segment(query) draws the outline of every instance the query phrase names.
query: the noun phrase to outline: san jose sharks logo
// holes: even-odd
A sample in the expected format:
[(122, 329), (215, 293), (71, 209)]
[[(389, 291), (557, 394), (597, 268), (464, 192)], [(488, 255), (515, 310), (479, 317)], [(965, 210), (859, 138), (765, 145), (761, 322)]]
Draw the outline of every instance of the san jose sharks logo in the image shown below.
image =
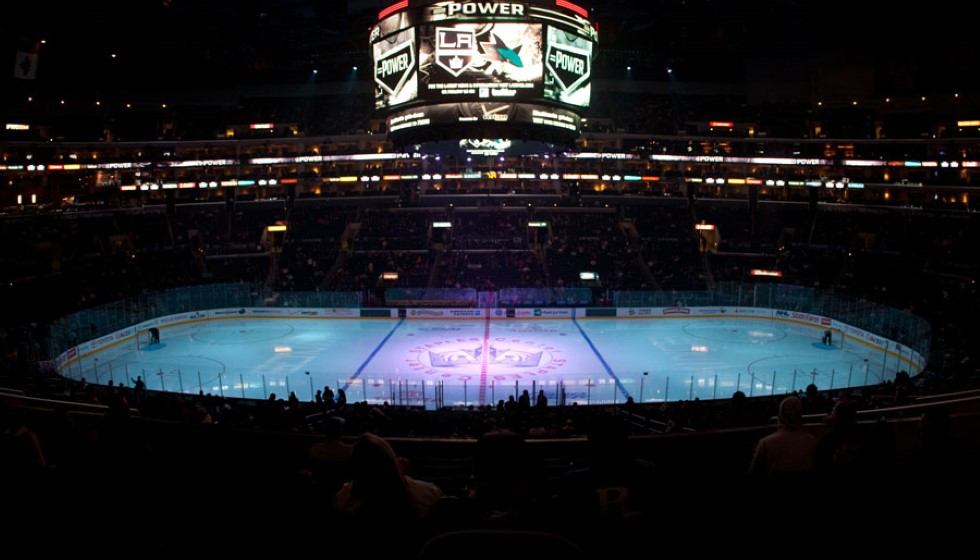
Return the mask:
[(483, 58), (489, 62), (491, 66), (491, 70), (500, 70), (505, 64), (510, 64), (519, 68), (524, 68), (524, 63), (519, 54), (522, 46), (521, 44), (512, 49), (495, 33), (490, 33), (491, 37), (494, 41), (485, 41), (480, 43)]
[(435, 57), (435, 63), (457, 78), (472, 66), (478, 55), (475, 31), (452, 28), (436, 28)]

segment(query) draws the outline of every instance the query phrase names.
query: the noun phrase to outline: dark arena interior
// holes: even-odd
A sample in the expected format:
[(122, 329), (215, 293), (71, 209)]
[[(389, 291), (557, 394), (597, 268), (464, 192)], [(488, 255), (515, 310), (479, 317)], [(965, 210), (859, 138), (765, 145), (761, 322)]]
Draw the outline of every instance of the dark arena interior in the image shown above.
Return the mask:
[[(488, 1), (378, 0), (143, 0), (68, 4), (42, 0), (5, 4), (0, 36), (6, 63), (0, 91), (0, 296), (3, 540), (5, 554), (265, 555), (363, 558), (606, 557), (672, 554), (902, 554), (915, 545), (938, 557), (969, 550), (980, 467), (980, 378), (977, 355), (980, 170), (980, 42), (956, 3), (866, 8), (843, 2), (676, 0)], [(441, 401), (347, 400), (338, 386), (255, 399), (204, 390), (158, 390), (163, 380), (90, 376), (79, 365), (101, 345), (131, 345), (135, 353), (167, 342), (166, 314), (190, 318), (221, 308), (397, 320), (432, 314), (491, 318), (616, 317), (760, 309), (778, 319), (818, 325), (814, 345), (871, 344), (889, 360), (921, 356), (923, 366), (868, 382), (792, 388), (740, 383), (704, 398), (673, 391), (662, 399), (583, 404), (558, 398), (454, 404)], [(485, 364), (487, 345), (462, 356)]]

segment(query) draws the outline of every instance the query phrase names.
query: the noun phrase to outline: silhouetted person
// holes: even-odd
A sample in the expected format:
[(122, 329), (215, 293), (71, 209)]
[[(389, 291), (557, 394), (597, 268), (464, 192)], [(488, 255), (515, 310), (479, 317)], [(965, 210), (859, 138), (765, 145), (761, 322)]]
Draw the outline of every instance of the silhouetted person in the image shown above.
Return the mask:
[(869, 472), (871, 450), (865, 436), (857, 422), (857, 408), (851, 400), (845, 398), (839, 400), (825, 421), (831, 428), (820, 440), (817, 445), (816, 466), (821, 473), (834, 476), (841, 475), (847, 476)]
[(600, 415), (591, 420), (588, 433), (589, 466), (571, 470), (562, 477), (560, 495), (563, 506), (594, 519), (628, 519), (650, 511), (653, 506), (654, 488), (657, 483), (655, 465), (650, 461), (633, 457), (629, 448), (629, 422), (618, 416)]
[(37, 434), (24, 423), (16, 419), (9, 406), (6, 402), (0, 399), (0, 477), (6, 484), (13, 485), (27, 484), (32, 487), (34, 483), (39, 482), (40, 475), (48, 466)]
[(343, 417), (333, 416), (325, 420), (322, 427), (323, 439), (311, 445), (308, 450), (308, 458), (311, 476), (319, 494), (332, 498), (344, 483), (351, 479), (351, 470), (350, 466), (353, 453), (353, 447), (343, 441), (344, 429), (346, 422)]
[(908, 396), (912, 386), (910, 377), (907, 371), (901, 370), (896, 373), (894, 381), (894, 405), (897, 406), (908, 404)]
[(588, 466), (570, 470), (560, 478), (557, 513), (562, 520), (562, 528), (569, 536), (593, 551), (597, 557), (632, 556), (638, 542), (648, 534), (639, 527), (652, 521), (651, 515), (660, 514), (664, 498), (668, 503), (672, 499), (663, 497), (666, 486), (651, 461), (634, 457), (629, 448), (629, 422), (625, 418), (614, 415), (602, 415), (591, 418), (588, 434)]
[(529, 392), (525, 388), (522, 392), (518, 400), (518, 409), (530, 409), (531, 403)]
[(503, 528), (538, 527), (548, 520), (542, 514), (545, 498), (542, 472), (538, 463), (531, 458), (524, 438), (511, 430), (499, 429), (483, 433), (478, 440), (474, 456), (473, 472), (469, 492), (465, 499), (468, 520), (478, 526)]
[(922, 472), (924, 476), (941, 477), (945, 475), (958, 479), (960, 475), (968, 472), (977, 465), (976, 457), (977, 451), (973, 450), (973, 458), (966, 453), (957, 453), (956, 441), (953, 437), (949, 412), (943, 407), (936, 407), (925, 411), (920, 417), (921, 439), (920, 457), (917, 470)]
[(543, 409), (547, 408), (548, 403), (548, 399), (543, 389), (539, 389), (536, 399), (535, 406), (539, 409)]
[(141, 376), (138, 376), (134, 379), (130, 378), (133, 384), (133, 394), (135, 406), (139, 407), (145, 399), (146, 393), (146, 385)]
[(778, 417), (778, 427), (776, 432), (761, 439), (757, 444), (748, 472), (754, 475), (781, 475), (807, 473), (815, 468), (817, 439), (804, 429), (802, 422), (803, 402), (797, 397), (791, 396), (786, 398), (780, 403)]
[(831, 408), (829, 401), (820, 392), (818, 388), (815, 384), (811, 383), (805, 388), (805, 392), (802, 398), (803, 408), (803, 414), (821, 414), (828, 413)]
[(140, 480), (152, 466), (150, 459), (150, 448), (140, 427), (132, 418), (130, 406), (124, 396), (116, 395), (110, 401), (97, 427), (92, 440), (94, 450), (92, 467), (93, 484), (121, 484), (133, 488), (139, 488), (146, 480)]
[(353, 447), (351, 459), (352, 479), (342, 485), (334, 500), (335, 509), (338, 513), (356, 515), (379, 521), (408, 522), (424, 518), (434, 503), (445, 494), (433, 483), (416, 480), (404, 474), (401, 462), (389, 444), (383, 439), (371, 433), (364, 433)]
[[(401, 462), (389, 444), (381, 438), (370, 433), (361, 434), (353, 449), (351, 462), (352, 479), (341, 486), (333, 501), (334, 511), (340, 515), (339, 524), (347, 548), (341, 547), (340, 553), (354, 553), (370, 542), (372, 556), (383, 554), (414, 555), (428, 536), (424, 522), (434, 504), (444, 497), (443, 491), (434, 484), (414, 479), (404, 474)], [(383, 536), (377, 532), (382, 526), (384, 530)]]

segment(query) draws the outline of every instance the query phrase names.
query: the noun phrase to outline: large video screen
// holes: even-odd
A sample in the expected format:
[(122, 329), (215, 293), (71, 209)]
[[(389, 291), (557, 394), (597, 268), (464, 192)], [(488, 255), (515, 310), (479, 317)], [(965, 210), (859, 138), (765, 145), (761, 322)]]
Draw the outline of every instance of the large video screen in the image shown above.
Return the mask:
[(420, 26), (419, 51), (419, 88), (424, 98), (435, 102), (481, 100), (526, 100), (541, 97), (543, 84), (542, 36), (543, 26), (539, 23), (502, 22), (433, 24)]
[(402, 138), (474, 135), (468, 137), (501, 137), (503, 129), (514, 136), (527, 132), (550, 138), (579, 134), (579, 112), (590, 105), (592, 63), (599, 34), (586, 9), (564, 0), (529, 0), (522, 2), (483, 0), (402, 0), (381, 10), (368, 35), (374, 62), (375, 108), (387, 117), (388, 131)]
[(375, 108), (381, 109), (418, 99), (417, 63), (416, 55), (415, 28), (409, 28), (388, 36), (376, 42), (372, 46), (374, 65), (375, 91)]
[(591, 76), (592, 42), (577, 34), (549, 26), (547, 30), (547, 44), (545, 56), (545, 70), (543, 96), (547, 99), (580, 107), (588, 107), (591, 94)]

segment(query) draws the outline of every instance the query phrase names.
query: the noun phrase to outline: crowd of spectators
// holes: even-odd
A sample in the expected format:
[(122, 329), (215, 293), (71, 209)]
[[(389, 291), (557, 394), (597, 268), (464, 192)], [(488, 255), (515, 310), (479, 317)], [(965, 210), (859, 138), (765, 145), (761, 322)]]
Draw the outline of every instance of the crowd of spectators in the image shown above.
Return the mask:
[[(99, 497), (112, 492), (119, 506), (139, 518), (118, 541), (166, 551), (181, 547), (164, 528), (173, 512), (159, 505), (170, 495), (206, 502), (211, 530), (232, 531), (255, 516), (274, 515), (261, 523), (265, 531), (314, 530), (335, 540), (334, 549), (355, 552), (365, 547), (389, 553), (415, 554), (434, 537), (454, 530), (543, 531), (570, 540), (590, 558), (628, 550), (646, 541), (652, 526), (678, 531), (704, 506), (726, 515), (766, 513), (742, 500), (780, 500), (807, 491), (858, 492), (874, 481), (898, 492), (865, 504), (851, 521), (873, 522), (889, 506), (943, 485), (925, 476), (962, 481), (979, 459), (968, 435), (952, 430), (952, 418), (938, 406), (912, 419), (858, 419), (857, 412), (876, 405), (910, 403), (922, 388), (906, 377), (858, 392), (803, 392), (788, 396), (747, 399), (741, 392), (719, 401), (583, 407), (519, 399), (487, 406), (429, 411), (383, 403), (346, 402), (341, 387), (325, 387), (312, 402), (302, 402), (293, 394), (256, 401), (146, 391), (138, 384), (102, 386), (35, 376), (36, 386), (21, 389), (42, 398), (25, 407), (21, 396), (7, 392), (0, 401), (3, 424), (3, 480), (18, 480), (21, 513), (56, 505), (64, 513), (101, 510)], [(60, 532), (72, 540), (39, 543), (40, 550), (89, 546), (75, 541), (98, 527), (100, 519), (81, 516)], [(233, 543), (201, 543), (227, 550), (263, 548), (240, 534)], [(835, 512), (835, 504), (817, 500), (808, 505), (811, 515)], [(304, 551), (306, 546), (293, 542), (276, 547)], [(384, 542), (368, 544), (383, 527)], [(684, 517), (661, 517), (664, 507)], [(910, 420), (922, 430), (907, 431)], [(290, 514), (275, 516), (277, 506)]]
[[(375, 295), (386, 287), (453, 287), (478, 289), (591, 287), (604, 290), (699, 289), (718, 281), (752, 281), (751, 269), (779, 270), (782, 283), (842, 291), (900, 309), (909, 309), (943, 325), (947, 313), (958, 316), (973, 307), (977, 264), (970, 249), (978, 239), (973, 214), (896, 208), (766, 201), (757, 202), (669, 197), (619, 205), (565, 206), (502, 212), (500, 208), (485, 206), (456, 213), (455, 227), (440, 230), (430, 227), (446, 213), (425, 206), (394, 210), (382, 201), (362, 207), (313, 200), (219, 203), (112, 209), (84, 212), (3, 217), (0, 226), (9, 240), (2, 253), (7, 302), (44, 292), (31, 309), (32, 320), (45, 321), (77, 309), (179, 285), (216, 282), (245, 282), (267, 291), (343, 290)], [(694, 226), (706, 223), (714, 227), (714, 238), (698, 233)], [(289, 223), (284, 234), (269, 234), (266, 225)], [(398, 272), (398, 281), (380, 282), (382, 272)], [(599, 281), (581, 281), (582, 271), (596, 271)], [(545, 228), (527, 228), (531, 220), (545, 223)], [(499, 246), (483, 248), (482, 241)]]

